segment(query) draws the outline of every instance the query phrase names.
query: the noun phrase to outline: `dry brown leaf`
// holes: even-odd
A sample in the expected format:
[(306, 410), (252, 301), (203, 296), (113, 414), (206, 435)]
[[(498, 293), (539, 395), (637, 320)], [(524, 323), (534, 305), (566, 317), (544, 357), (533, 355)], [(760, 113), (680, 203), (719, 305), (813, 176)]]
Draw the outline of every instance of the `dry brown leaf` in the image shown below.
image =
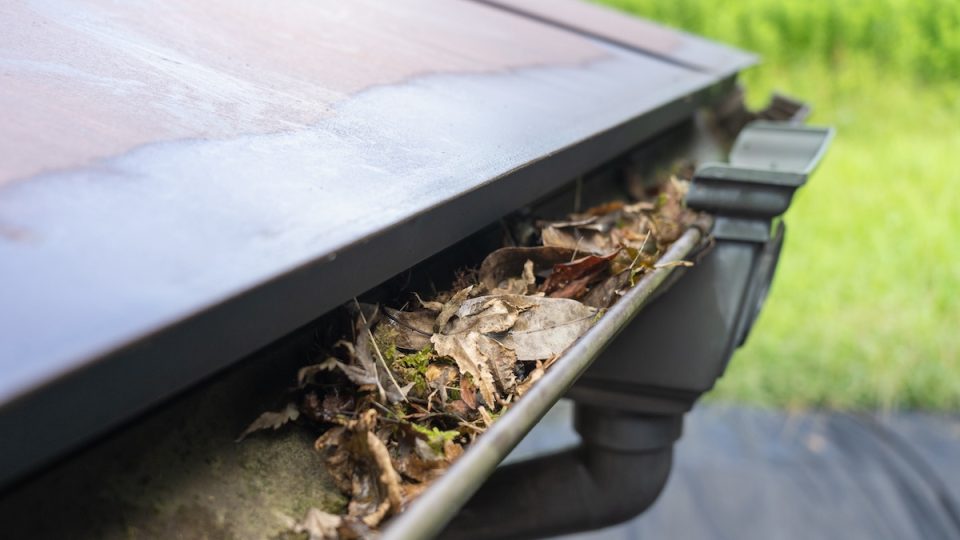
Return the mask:
[(450, 335), (470, 332), (489, 333), (502, 333), (513, 327), (519, 315), (520, 308), (502, 299), (511, 295), (504, 295), (503, 297), (493, 296), (480, 297), (487, 299), (483, 303), (470, 301), (464, 303), (456, 313), (456, 318), (449, 325), (444, 333)]
[(411, 351), (419, 351), (430, 345), (430, 337), (433, 332), (437, 316), (435, 312), (424, 310), (410, 312), (384, 308), (385, 318), (379, 324), (385, 324), (396, 331), (395, 346), (399, 349)]
[(614, 245), (607, 234), (599, 231), (582, 229), (573, 227), (563, 228), (548, 226), (541, 231), (541, 237), (544, 246), (570, 249), (579, 254), (592, 254), (601, 255), (607, 253), (613, 249)]
[[(533, 283), (528, 279), (535, 276), (537, 269), (548, 269), (559, 263), (571, 260), (573, 253), (573, 249), (542, 246), (536, 247), (506, 247), (494, 251), (485, 258), (479, 270), (479, 279), (484, 289), (491, 294), (495, 291), (507, 288), (500, 286), (511, 279), (522, 280), (523, 284)], [(528, 260), (532, 265), (530, 275), (527, 274), (526, 268)], [(527, 291), (521, 291), (521, 295)]]
[(414, 295), (421, 306), (430, 311), (437, 313), (443, 309), (443, 303), (435, 301), (425, 301), (414, 291)]
[(548, 358), (562, 353), (593, 325), (596, 313), (595, 309), (574, 300), (545, 298), (543, 303), (522, 313), (514, 327), (505, 337), (502, 343), (507, 347), (516, 351), (518, 360), (528, 361)]
[(469, 377), (460, 377), (460, 391), (461, 399), (469, 409), (474, 410), (477, 408), (476, 391), (476, 386), (474, 385)]
[(526, 284), (528, 287), (536, 284), (535, 267), (533, 261), (528, 259), (524, 264), (522, 276), (521, 277)]
[(559, 298), (547, 298), (534, 296), (504, 295), (495, 297), (485, 296), (470, 299), (462, 305), (457, 315), (473, 313), (493, 298), (505, 304), (517, 308), (519, 313), (516, 321), (504, 337), (498, 340), (500, 344), (515, 351), (517, 360), (529, 361), (548, 358), (561, 353), (591, 326), (597, 310), (575, 300)]
[(369, 431), (366, 434), (367, 442), (367, 446), (380, 472), (378, 479), (387, 493), (387, 499), (393, 512), (400, 512), (403, 502), (402, 491), (400, 487), (400, 477), (393, 467), (388, 450), (382, 441), (373, 433), (373, 432)]
[(404, 494), (404, 501), (408, 504), (420, 495), (425, 490), (430, 487), (430, 483), (421, 483), (417, 484), (406, 484), (403, 486)]
[(491, 360), (490, 353), (503, 348), (500, 344), (488, 337), (476, 332), (449, 336), (437, 333), (431, 338), (437, 354), (451, 358), (455, 361), (462, 374), (469, 374), (478, 388), (485, 404), (491, 407), (495, 406), (499, 398), (490, 364)]
[(464, 450), (461, 445), (452, 441), (445, 441), (443, 448), (445, 459), (450, 462), (451, 462), (458, 458), (462, 455)]
[(344, 520), (341, 516), (328, 513), (315, 508), (310, 508), (303, 520), (293, 525), (292, 530), (297, 533), (307, 533), (309, 536), (309, 540), (335, 540), (339, 538), (338, 529)]
[(313, 383), (316, 376), (318, 374), (325, 371), (330, 371), (337, 368), (337, 359), (329, 356), (325, 361), (318, 364), (309, 365), (301, 368), (298, 372), (297, 377), (298, 387), (302, 388), (307, 385)]
[(487, 359), (488, 365), (501, 396), (505, 396), (509, 402), (510, 395), (514, 392), (516, 386), (516, 377), (514, 373), (514, 368), (518, 360), (515, 351), (511, 350), (492, 338), (478, 340), (481, 351)]
[(243, 431), (235, 441), (240, 442), (248, 435), (259, 430), (272, 429), (278, 429), (287, 423), (296, 420), (300, 415), (299, 409), (295, 403), (288, 403), (282, 411), (274, 412), (264, 412)]
[(603, 256), (589, 255), (568, 263), (555, 265), (552, 272), (543, 285), (543, 292), (551, 297), (560, 298), (570, 298), (577, 299), (586, 294), (589, 286), (604, 279), (609, 274), (610, 262), (619, 254), (619, 249), (607, 255)]
[(618, 291), (626, 287), (630, 278), (630, 272), (626, 271), (608, 277), (604, 280), (590, 289), (590, 290), (581, 300), (585, 305), (601, 309), (609, 307), (618, 299)]
[(462, 304), (468, 297), (474, 287), (471, 285), (455, 293), (451, 299), (444, 304), (436, 319), (434, 328), (438, 331), (442, 331), (448, 322), (457, 312)]
[(424, 373), (424, 377), (429, 388), (436, 391), (440, 394), (442, 402), (446, 403), (449, 399), (448, 392), (448, 386), (455, 383), (459, 375), (457, 369), (452, 366), (444, 364), (432, 363), (427, 366)]

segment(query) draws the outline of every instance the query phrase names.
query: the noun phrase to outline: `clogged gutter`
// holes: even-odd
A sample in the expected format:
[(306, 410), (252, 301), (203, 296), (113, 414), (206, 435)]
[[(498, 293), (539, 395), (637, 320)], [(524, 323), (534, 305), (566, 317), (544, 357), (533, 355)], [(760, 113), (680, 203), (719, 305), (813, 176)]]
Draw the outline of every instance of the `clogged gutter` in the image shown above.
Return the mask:
[(292, 530), (312, 539), (369, 538), (392, 516), (401, 512), (518, 399), (524, 395), (583, 333), (643, 274), (657, 267), (658, 258), (699, 216), (682, 205), (687, 183), (673, 176), (643, 200), (634, 203), (612, 202), (571, 216), (563, 222), (536, 222), (538, 245), (504, 247), (489, 254), (479, 268), (459, 273), (452, 290), (426, 297), (414, 293), (400, 309), (351, 301), (353, 335), (336, 342), (319, 362), (300, 369), (295, 393), (283, 411), (263, 413), (240, 437), (262, 429), (276, 429), (293, 420), (316, 426), (322, 433), (315, 443), (336, 483), (349, 501), (344, 516), (311, 509), (302, 520), (289, 523)]

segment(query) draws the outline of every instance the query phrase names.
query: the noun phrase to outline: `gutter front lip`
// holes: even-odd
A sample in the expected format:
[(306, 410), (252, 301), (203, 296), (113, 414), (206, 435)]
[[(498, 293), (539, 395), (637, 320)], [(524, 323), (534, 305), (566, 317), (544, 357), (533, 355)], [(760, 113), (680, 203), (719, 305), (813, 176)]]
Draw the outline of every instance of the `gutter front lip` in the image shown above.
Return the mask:
[(429, 538), (438, 534), (492, 473), (497, 466), (544, 415), (564, 394), (605, 348), (655, 295), (660, 287), (677, 268), (669, 263), (682, 260), (698, 246), (703, 236), (699, 228), (691, 227), (671, 246), (660, 260), (659, 267), (646, 275), (603, 315), (595, 325), (564, 353), (562, 358), (538, 382), (483, 434), (475, 442), (453, 465), (401, 514), (388, 525), (381, 538), (387, 540)]

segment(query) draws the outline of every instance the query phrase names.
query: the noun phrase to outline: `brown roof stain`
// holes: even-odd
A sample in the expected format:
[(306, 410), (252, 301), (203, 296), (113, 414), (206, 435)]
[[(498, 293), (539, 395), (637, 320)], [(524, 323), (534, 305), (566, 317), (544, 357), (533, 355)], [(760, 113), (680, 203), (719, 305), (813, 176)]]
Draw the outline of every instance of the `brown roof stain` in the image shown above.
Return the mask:
[(287, 131), (315, 124), (339, 101), (367, 88), (400, 83), (420, 75), (439, 73), (489, 73), (532, 66), (581, 64), (605, 56), (603, 49), (578, 36), (483, 5), (445, 0), (411, 0), (395, 2), (321, 0), (269, 2), (223, 0), (132, 3), (97, 0), (83, 3), (9, 2), (0, 5), (0, 179), (0, 185), (51, 171), (80, 167), (148, 143), (193, 138), (228, 138), (244, 134)]

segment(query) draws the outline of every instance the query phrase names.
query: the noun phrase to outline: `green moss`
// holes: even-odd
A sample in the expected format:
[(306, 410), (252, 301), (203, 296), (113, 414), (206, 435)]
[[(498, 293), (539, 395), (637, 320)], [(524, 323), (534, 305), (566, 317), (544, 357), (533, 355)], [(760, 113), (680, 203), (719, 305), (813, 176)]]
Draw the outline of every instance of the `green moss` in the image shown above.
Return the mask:
[(440, 430), (435, 427), (427, 427), (412, 422), (411, 425), (416, 432), (424, 436), (431, 448), (438, 453), (442, 453), (444, 443), (448, 441), (452, 441), (460, 435), (459, 431), (453, 430)]
[(434, 356), (432, 348), (428, 346), (421, 350), (415, 353), (405, 355), (398, 352), (394, 346), (392, 356), (386, 359), (390, 362), (393, 370), (407, 383), (414, 382), (414, 391), (417, 396), (425, 396), (430, 392), (426, 380), (426, 372), (431, 360)]

